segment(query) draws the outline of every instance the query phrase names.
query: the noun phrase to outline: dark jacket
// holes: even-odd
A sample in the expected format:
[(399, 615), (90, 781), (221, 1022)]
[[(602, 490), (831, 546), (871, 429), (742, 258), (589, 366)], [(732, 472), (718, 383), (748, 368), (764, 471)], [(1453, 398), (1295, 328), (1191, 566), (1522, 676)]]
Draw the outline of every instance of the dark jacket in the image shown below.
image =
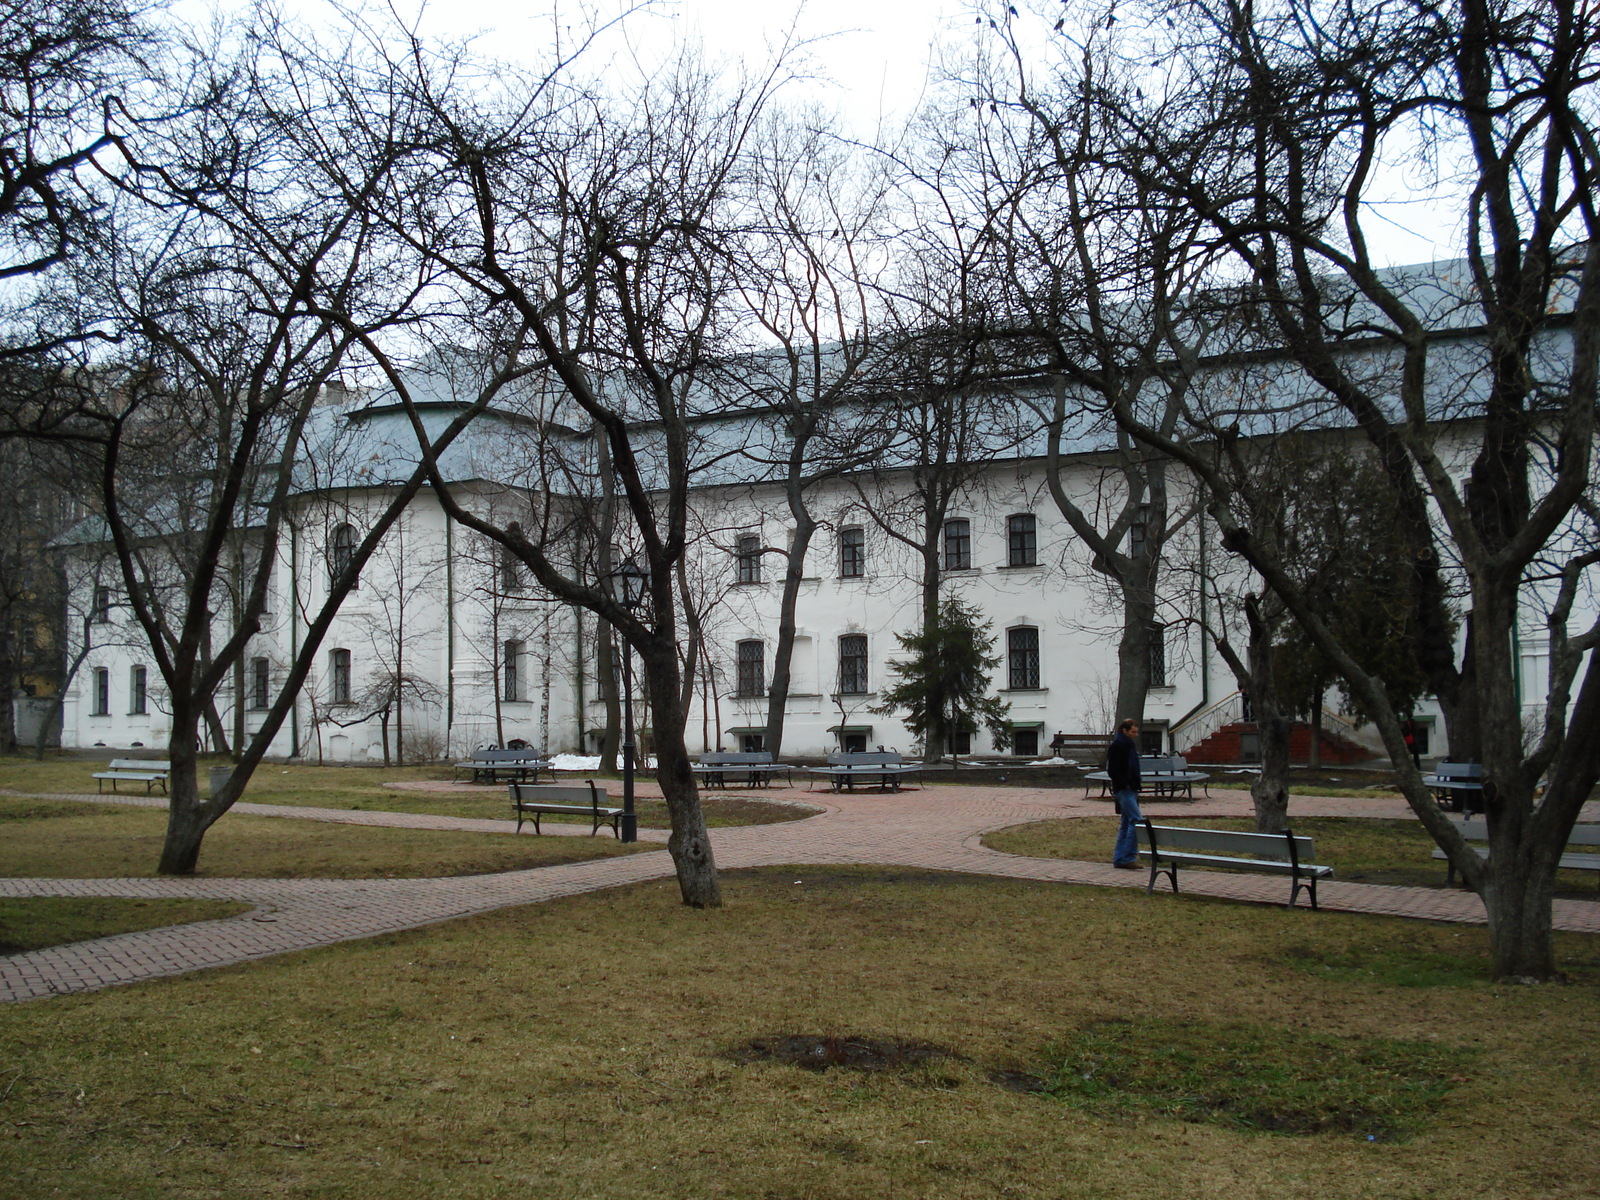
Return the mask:
[(1137, 746), (1130, 736), (1119, 730), (1115, 735), (1108, 749), (1107, 765), (1112, 791), (1141, 791), (1140, 759)]

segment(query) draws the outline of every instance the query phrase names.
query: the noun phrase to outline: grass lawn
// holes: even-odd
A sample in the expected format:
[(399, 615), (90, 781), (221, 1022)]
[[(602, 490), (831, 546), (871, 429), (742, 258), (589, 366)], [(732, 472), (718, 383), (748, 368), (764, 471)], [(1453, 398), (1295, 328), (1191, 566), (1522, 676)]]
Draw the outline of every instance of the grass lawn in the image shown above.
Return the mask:
[[(490, 873), (655, 849), (655, 844), (621, 845), (609, 833), (581, 838), (364, 827), (248, 815), (229, 812), (206, 834), (197, 874), (207, 877), (296, 878), (426, 877)], [(0, 877), (108, 878), (154, 876), (165, 830), (166, 814), (162, 809), (0, 797)]]
[[(1290, 817), (1294, 833), (1313, 837), (1318, 861), (1334, 865), (1336, 879), (1353, 882), (1428, 887), (1446, 887), (1446, 863), (1430, 858), (1435, 844), (1417, 820), (1327, 817)], [(1111, 816), (1043, 821), (994, 831), (984, 836), (982, 844), (1003, 852), (1032, 857), (1051, 857), (1087, 861), (1109, 861), (1119, 822)], [(1557, 873), (1557, 895), (1596, 899), (1596, 875), (1592, 872), (1566, 870)], [(1208, 828), (1250, 830), (1255, 826), (1250, 818), (1176, 818), (1164, 818), (1156, 823)]]
[(195, 899), (171, 899), (80, 897), (31, 897), (23, 898), (0, 898), (0, 956), (134, 931), (223, 918), (250, 910), (249, 904)]
[[(286, 765), (265, 763), (254, 772), (243, 799), (249, 802), (356, 810), (403, 812), (474, 818), (512, 819), (507, 790), (503, 784), (467, 793), (400, 791), (383, 786), (393, 782), (450, 782), (454, 773), (448, 765), (404, 768)], [(105, 764), (92, 761), (53, 759), (36, 762), (30, 757), (0, 758), (0, 788), (22, 793), (67, 794), (94, 791), (93, 773)], [(750, 795), (701, 792), (708, 827), (770, 823), (805, 818), (813, 811), (797, 805), (766, 802), (755, 791)], [(635, 803), (640, 828), (670, 829), (666, 806), (662, 801), (640, 799)], [(612, 804), (620, 803), (621, 780), (608, 780)]]
[[(1595, 938), (1560, 936), (1559, 953), (1579, 982), (1531, 988), (1490, 984), (1482, 929), (884, 868), (778, 868), (726, 875), (726, 909), (686, 911), (666, 880), (173, 979), (0, 1009), (0, 1194), (21, 1197), (560, 1197), (830, 1200), (1103, 1197), (1109, 1200), (1318, 1197), (1394, 1200), (1592, 1196), (1600, 1095), (1600, 951)], [(858, 1049), (901, 1047), (883, 1070), (854, 1070)], [(812, 1071), (774, 1057), (790, 1045), (811, 1046)]]

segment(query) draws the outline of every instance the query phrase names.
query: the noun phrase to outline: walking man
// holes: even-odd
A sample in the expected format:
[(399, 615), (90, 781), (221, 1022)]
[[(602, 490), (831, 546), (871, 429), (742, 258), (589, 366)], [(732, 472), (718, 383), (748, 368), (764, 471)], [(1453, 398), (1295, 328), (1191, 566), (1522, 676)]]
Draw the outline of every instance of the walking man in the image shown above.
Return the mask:
[(1130, 718), (1121, 722), (1108, 749), (1107, 766), (1112, 793), (1121, 819), (1113, 859), (1114, 868), (1138, 870), (1137, 828), (1142, 818), (1138, 800), (1141, 783), (1139, 754), (1137, 743), (1139, 728), (1138, 722)]

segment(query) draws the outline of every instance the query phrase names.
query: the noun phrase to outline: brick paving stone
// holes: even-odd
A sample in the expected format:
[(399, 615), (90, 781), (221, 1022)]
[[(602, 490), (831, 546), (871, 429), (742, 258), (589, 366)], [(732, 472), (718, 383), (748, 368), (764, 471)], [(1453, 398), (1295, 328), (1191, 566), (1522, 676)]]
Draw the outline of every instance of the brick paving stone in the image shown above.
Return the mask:
[[(202, 879), (0, 880), (0, 896), (180, 897), (237, 900), (253, 908), (233, 918), (131, 933), (0, 958), (0, 1000), (27, 1000), (168, 976), (408, 929), (479, 913), (673, 876), (666, 852), (647, 853), (482, 876), (406, 880)], [(1110, 814), (1109, 801), (1084, 797), (1081, 790), (938, 785), (894, 794), (838, 794), (774, 787), (760, 797), (812, 805), (818, 815), (780, 824), (714, 829), (710, 836), (720, 869), (781, 865), (883, 864), (1103, 887), (1145, 887), (1146, 874), (1114, 870), (1109, 863), (1025, 858), (990, 850), (980, 843), (985, 833), (1012, 824), (1051, 818)], [(1358, 884), (1329, 880), (1318, 887), (1323, 909), (1465, 923), (1484, 923), (1484, 909), (1476, 894), (1460, 891)], [(513, 821), (241, 803), (233, 811), (274, 817), (408, 828), (510, 832)], [(1255, 903), (1283, 904), (1289, 885), (1279, 876), (1190, 872), (1183, 877), (1184, 894)], [(1403, 801), (1373, 797), (1295, 797), (1294, 815), (1405, 818), (1411, 815)], [(1160, 820), (1250, 814), (1249, 794), (1218, 788), (1214, 795), (1189, 802), (1149, 802), (1144, 811)], [(1558, 929), (1600, 933), (1600, 902), (1557, 900), (1553, 918)], [(75, 796), (53, 798), (165, 807), (164, 798)], [(554, 826), (547, 831), (563, 836), (589, 836), (581, 826)], [(666, 842), (666, 831), (640, 830), (641, 841)], [(1600, 820), (1600, 804), (1590, 804), (1583, 819)], [(659, 791), (645, 783), (639, 794), (659, 797)]]

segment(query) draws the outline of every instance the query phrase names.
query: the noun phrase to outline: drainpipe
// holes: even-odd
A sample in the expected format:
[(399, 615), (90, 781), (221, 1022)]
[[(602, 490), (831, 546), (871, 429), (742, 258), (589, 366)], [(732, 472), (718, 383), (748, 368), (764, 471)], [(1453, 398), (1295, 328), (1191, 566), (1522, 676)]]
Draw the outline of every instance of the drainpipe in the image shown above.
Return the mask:
[[(290, 554), (289, 610), (286, 615), (290, 639), (291, 663), (298, 662), (298, 617), (300, 610), (298, 599), (298, 584), (299, 578), (298, 565), (299, 527), (292, 523), (289, 527), (290, 537), (289, 546)], [(299, 714), (301, 697), (297, 696), (290, 709), (291, 758), (298, 758), (301, 750)]]
[(575, 700), (576, 704), (575, 723), (577, 734), (577, 754), (586, 753), (585, 734), (586, 697), (585, 693), (583, 609), (573, 606), (569, 609), (574, 613), (576, 634), (575, 675)]
[(453, 537), (453, 520), (446, 516), (445, 533), (446, 599), (446, 744), (448, 748), (453, 733), (454, 709), (455, 613)]

